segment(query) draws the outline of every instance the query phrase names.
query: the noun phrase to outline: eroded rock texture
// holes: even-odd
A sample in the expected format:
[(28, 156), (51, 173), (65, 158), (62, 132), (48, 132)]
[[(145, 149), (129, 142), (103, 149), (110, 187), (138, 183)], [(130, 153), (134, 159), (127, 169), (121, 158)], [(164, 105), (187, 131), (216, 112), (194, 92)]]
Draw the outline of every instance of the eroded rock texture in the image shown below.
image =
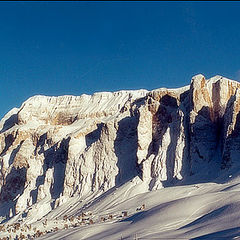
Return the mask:
[(239, 161), (240, 151), (240, 108), (239, 83), (219, 76), (206, 80), (203, 75), (197, 75), (191, 80), (191, 85), (178, 89), (159, 89), (151, 91), (142, 90), (136, 91), (123, 91), (112, 93), (97, 93), (93, 95), (51, 97), (37, 96), (30, 98), (18, 109), (11, 110), (2, 120), (0, 124), (0, 196), (1, 206), (6, 206), (2, 212), (7, 216), (20, 213), (33, 214), (34, 206), (41, 203), (43, 215), (62, 204), (70, 197), (77, 195), (85, 197), (95, 193), (101, 193), (126, 182), (138, 176), (149, 186), (149, 191), (180, 182), (191, 176), (197, 176), (202, 173), (206, 176), (215, 175)]

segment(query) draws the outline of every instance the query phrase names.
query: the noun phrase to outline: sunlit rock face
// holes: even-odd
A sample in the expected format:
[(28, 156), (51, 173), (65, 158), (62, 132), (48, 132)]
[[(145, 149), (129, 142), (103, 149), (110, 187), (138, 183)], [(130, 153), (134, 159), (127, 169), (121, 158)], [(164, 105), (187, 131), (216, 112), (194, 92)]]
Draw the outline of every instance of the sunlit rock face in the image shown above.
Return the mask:
[(240, 155), (240, 108), (239, 83), (219, 76), (206, 80), (202, 74), (193, 77), (190, 86), (177, 89), (169, 89), (163, 88), (150, 91), (143, 90), (133, 91), (105, 92), (92, 95), (51, 97), (41, 96), (36, 96), (29, 99), (18, 109), (12, 110), (0, 121), (0, 199), (2, 206), (6, 206), (1, 214), (6, 216), (24, 213), (34, 215), (33, 211), (38, 205), (44, 206), (43, 215), (67, 201), (68, 198), (77, 195), (84, 198), (92, 194), (99, 194), (128, 181), (137, 176), (148, 185), (149, 190), (153, 190), (179, 183), (193, 176), (215, 177), (220, 172), (236, 163)]

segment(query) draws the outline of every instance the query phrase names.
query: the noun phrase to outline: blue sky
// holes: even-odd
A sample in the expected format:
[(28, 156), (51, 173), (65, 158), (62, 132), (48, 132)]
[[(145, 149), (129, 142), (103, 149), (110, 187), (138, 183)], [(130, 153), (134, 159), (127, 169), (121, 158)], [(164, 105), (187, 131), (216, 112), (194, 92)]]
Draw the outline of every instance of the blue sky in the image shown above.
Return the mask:
[(203, 74), (208, 78), (217, 74), (240, 81), (240, 2), (74, 2), (0, 2), (0, 99), (1, 103), (0, 118), (13, 107), (19, 107), (28, 97), (39, 94), (55, 96), (69, 94), (73, 95), (90, 94), (101, 91), (115, 91), (125, 89), (146, 89), (150, 90), (161, 87), (179, 87), (189, 84), (192, 76), (199, 73)]

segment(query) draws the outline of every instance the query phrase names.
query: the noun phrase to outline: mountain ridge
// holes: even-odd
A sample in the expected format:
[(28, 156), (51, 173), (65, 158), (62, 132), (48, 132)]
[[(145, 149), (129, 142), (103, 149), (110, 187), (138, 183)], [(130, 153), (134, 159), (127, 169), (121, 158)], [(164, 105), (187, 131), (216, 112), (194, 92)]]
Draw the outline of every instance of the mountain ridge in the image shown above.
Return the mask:
[[(239, 120), (240, 116), (240, 98), (239, 93), (240, 83), (218, 75), (208, 80), (200, 74), (193, 77), (189, 86), (173, 89), (161, 88), (150, 91), (140, 90), (96, 93), (92, 95), (50, 97), (39, 95), (30, 98), (22, 104), (21, 108), (12, 110), (0, 121), (0, 160), (1, 164), (0, 175), (0, 211), (2, 222), (23, 220), (34, 222), (65, 204), (73, 197), (78, 197), (83, 200), (91, 196), (92, 200), (113, 189), (133, 181), (136, 186), (143, 186), (141, 192), (146, 192), (161, 189), (165, 187), (193, 183), (200, 183), (206, 181), (218, 181), (223, 182), (228, 178), (230, 169), (239, 167), (238, 159), (240, 148)], [(34, 215), (40, 207), (41, 213)]]

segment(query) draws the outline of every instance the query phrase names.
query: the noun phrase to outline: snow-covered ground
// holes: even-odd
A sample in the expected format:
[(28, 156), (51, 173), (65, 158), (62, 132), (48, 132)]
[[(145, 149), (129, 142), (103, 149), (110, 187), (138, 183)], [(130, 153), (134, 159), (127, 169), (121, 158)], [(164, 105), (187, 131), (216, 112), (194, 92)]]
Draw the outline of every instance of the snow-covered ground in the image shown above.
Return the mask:
[[(104, 223), (97, 223), (92, 225), (73, 228), (66, 231), (62, 231), (44, 236), (43, 239), (119, 239), (132, 239), (136, 236), (141, 239), (149, 239), (153, 238), (162, 239), (189, 239), (193, 238), (206, 239), (216, 239), (220, 236), (226, 239), (235, 239), (240, 238), (240, 214), (239, 210), (240, 206), (240, 197), (239, 192), (240, 188), (239, 179), (225, 184), (208, 183), (184, 186), (172, 187), (137, 195), (127, 200), (125, 194), (128, 194), (128, 189), (124, 186), (116, 190), (92, 205), (89, 209), (93, 209), (93, 216), (104, 216), (113, 215), (117, 219), (108, 220)], [(127, 211), (129, 217), (120, 217), (122, 211)], [(144, 204), (145, 210), (136, 210)]]
[[(68, 230), (63, 230), (45, 235), (42, 239), (69, 239), (73, 240), (84, 239), (94, 240), (101, 239), (107, 240), (120, 239), (133, 239), (137, 238), (142, 239), (236, 239), (240, 238), (240, 178), (237, 178), (227, 183), (222, 184), (212, 183), (206, 183), (190, 185), (171, 187), (145, 193), (140, 193), (133, 197), (128, 197), (135, 188), (129, 184), (123, 186), (106, 195), (99, 200), (92, 203), (85, 211), (92, 211), (92, 213), (95, 223), (91, 225), (75, 227)], [(103, 223), (98, 221), (99, 218), (103, 216), (106, 218), (111, 214), (114, 218)], [(128, 217), (121, 217), (123, 211), (127, 211)], [(77, 214), (77, 206), (72, 212)], [(145, 204), (145, 209), (140, 208)], [(59, 213), (52, 213), (57, 215)]]
[(40, 221), (30, 224), (27, 217), (20, 225), (19, 229), (16, 233), (6, 231), (11, 227), (5, 226), (6, 232), (1, 233), (1, 237), (7, 236), (26, 235), (36, 236), (43, 235), (38, 239), (46, 239), (50, 240), (61, 239), (66, 239), (77, 240), (81, 239), (96, 240), (102, 239), (106, 240), (123, 239), (236, 239), (240, 238), (240, 177), (233, 178), (229, 174), (229, 181), (225, 183), (219, 183), (211, 182), (169, 187), (154, 191), (146, 192), (146, 185), (137, 177), (125, 184), (117, 188), (111, 190), (98, 197), (91, 196), (83, 201), (75, 197), (70, 199), (66, 203), (52, 211), (44, 218)]

